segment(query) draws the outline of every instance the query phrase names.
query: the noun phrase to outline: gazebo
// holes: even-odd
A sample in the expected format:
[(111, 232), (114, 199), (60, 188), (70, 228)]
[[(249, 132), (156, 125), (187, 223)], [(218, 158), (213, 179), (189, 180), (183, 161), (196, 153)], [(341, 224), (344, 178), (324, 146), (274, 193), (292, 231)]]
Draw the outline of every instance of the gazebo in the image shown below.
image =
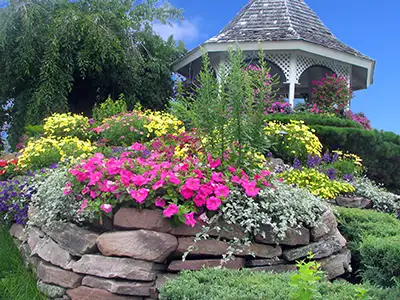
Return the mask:
[(229, 71), (228, 52), (230, 47), (234, 48), (238, 47), (243, 51), (247, 64), (257, 64), (258, 54), (260, 47), (264, 52), (272, 74), (278, 74), (280, 79), (279, 88), (279, 94), (289, 99), (289, 103), (293, 106), (295, 98), (305, 98), (311, 95), (312, 84), (313, 80), (320, 80), (327, 73), (344, 77), (354, 91), (368, 88), (373, 82), (375, 64), (374, 60), (338, 40), (306, 3), (302, 0), (251, 0), (221, 32), (173, 63), (173, 70), (185, 77), (194, 77), (200, 72), (201, 64), (202, 49), (208, 53), (212, 66), (218, 75), (221, 69)]

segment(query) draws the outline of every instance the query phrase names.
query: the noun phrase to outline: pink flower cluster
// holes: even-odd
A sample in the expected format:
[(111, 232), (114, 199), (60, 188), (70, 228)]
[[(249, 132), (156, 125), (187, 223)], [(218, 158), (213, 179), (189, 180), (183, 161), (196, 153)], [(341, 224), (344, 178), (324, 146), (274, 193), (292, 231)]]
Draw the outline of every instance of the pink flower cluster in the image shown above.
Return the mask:
[(118, 124), (122, 127), (127, 127), (132, 132), (134, 132), (141, 135), (144, 135), (144, 132), (135, 128), (136, 127), (138, 122), (147, 122), (150, 120), (149, 119), (143, 116), (139, 115), (136, 111), (131, 111), (133, 112), (118, 114), (104, 120), (103, 120), (102, 124), (96, 127), (91, 129), (94, 133), (99, 134), (109, 129), (116, 124)]
[(279, 114), (277, 113), (284, 114), (288, 114), (292, 112), (292, 110), (290, 105), (288, 102), (284, 102), (274, 101), (276, 102), (269, 103), (265, 110), (265, 114)]
[[(256, 197), (262, 186), (271, 186), (268, 182), (269, 171), (264, 171), (252, 177), (248, 176), (243, 170), (238, 170), (232, 166), (224, 169), (219, 159), (213, 159), (209, 154), (204, 162), (194, 155), (183, 158), (178, 158), (173, 155), (173, 150), (159, 140), (155, 140), (149, 150), (145, 145), (136, 143), (126, 152), (122, 153), (120, 157), (114, 158), (107, 158), (98, 153), (71, 169), (70, 173), (74, 180), (65, 187), (65, 194), (75, 193), (81, 202), (81, 210), (86, 209), (107, 213), (111, 213), (114, 207), (127, 202), (136, 206), (157, 207), (162, 209), (165, 217), (171, 218), (176, 216), (178, 220), (184, 219), (187, 225), (194, 226), (198, 217), (208, 211), (217, 211), (229, 195), (231, 189), (234, 185), (242, 187), (249, 197)], [(171, 140), (180, 138), (171, 136)], [(190, 134), (185, 138), (190, 139)]]
[(329, 112), (334, 112), (338, 113), (343, 111), (353, 97), (353, 92), (349, 87), (347, 82), (344, 77), (339, 77), (335, 74), (331, 75), (326, 74), (325, 77), (320, 80), (314, 80), (312, 83), (313, 86), (312, 93), (314, 97), (313, 101), (318, 107), (328, 111)]
[(350, 109), (348, 112), (347, 110), (345, 114), (346, 118), (347, 118), (356, 122), (360, 124), (364, 129), (368, 130), (372, 130), (372, 125), (371, 127), (370, 120), (362, 113), (353, 113)]

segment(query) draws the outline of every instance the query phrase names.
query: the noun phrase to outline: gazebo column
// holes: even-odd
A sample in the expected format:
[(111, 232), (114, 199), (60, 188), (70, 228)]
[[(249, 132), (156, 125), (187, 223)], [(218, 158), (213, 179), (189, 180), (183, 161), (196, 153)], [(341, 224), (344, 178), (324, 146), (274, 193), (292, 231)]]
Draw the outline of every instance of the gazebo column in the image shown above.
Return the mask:
[(289, 87), (289, 93), (288, 97), (289, 101), (289, 104), (293, 109), (294, 105), (295, 93), (295, 89), (297, 82), (296, 78), (297, 62), (297, 54), (294, 52), (292, 52), (290, 58), (290, 64), (289, 81), (288, 79)]
[[(352, 70), (352, 66), (350, 64), (348, 67), (348, 73), (347, 82), (349, 89), (353, 88), (351, 86)], [(345, 106), (345, 111), (349, 111), (350, 110), (351, 100), (349, 100), (349, 101), (346, 107)]]

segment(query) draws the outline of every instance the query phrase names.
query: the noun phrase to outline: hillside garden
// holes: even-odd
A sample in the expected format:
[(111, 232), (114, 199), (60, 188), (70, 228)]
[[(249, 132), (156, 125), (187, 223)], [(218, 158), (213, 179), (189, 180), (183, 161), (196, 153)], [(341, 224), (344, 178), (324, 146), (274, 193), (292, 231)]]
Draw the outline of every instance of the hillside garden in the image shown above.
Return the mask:
[[(4, 230), (13, 224), (41, 227), (68, 221), (83, 227), (95, 222), (103, 226), (120, 208), (156, 209), (175, 226), (181, 225), (192, 227), (204, 224), (196, 241), (208, 239), (211, 231), (218, 230), (221, 223), (237, 225), (244, 234), (242, 238), (229, 241), (229, 247), (221, 260), (222, 266), (235, 258), (237, 250), (252, 244), (256, 237), (265, 235), (264, 228), (268, 225), (279, 238), (284, 238), (289, 229), (319, 226), (324, 212), (329, 208), (333, 209), (352, 255), (352, 272), (333, 282), (328, 281), (313, 253), (297, 262), (298, 272), (276, 274), (244, 270), (208, 269), (184, 272), (178, 279), (167, 282), (160, 291), (160, 299), (265, 299), (390, 299), (397, 299), (400, 295), (400, 220), (400, 198), (397, 194), (400, 190), (400, 137), (392, 133), (374, 130), (365, 116), (345, 109), (353, 96), (344, 79), (333, 75), (314, 82), (313, 100), (293, 108), (275, 98), (277, 78), (272, 76), (261, 51), (258, 66), (245, 66), (241, 50), (229, 52), (230, 73), (217, 79), (207, 56), (203, 56), (203, 68), (195, 82), (178, 82), (173, 99), (168, 102), (173, 93), (171, 83), (164, 76), (165, 90), (156, 92), (157, 97), (135, 90), (135, 85), (128, 86), (134, 79), (121, 83), (115, 76), (123, 76), (132, 63), (111, 55), (117, 51), (123, 57), (120, 37), (107, 48), (99, 40), (98, 51), (112, 56), (101, 56), (103, 70), (89, 63), (93, 57), (85, 51), (85, 40), (72, 44), (74, 51), (59, 44), (65, 39), (71, 39), (64, 31), (59, 31), (52, 45), (65, 51), (59, 57), (75, 52), (78, 58), (57, 67), (69, 71), (50, 81), (46, 80), (53, 69), (45, 62), (54, 53), (52, 47), (46, 51), (33, 47), (32, 61), (28, 60), (24, 81), (7, 67), (8, 78), (18, 78), (17, 82), (0, 85), (1, 96), (14, 99), (13, 109), (3, 112), (11, 126), (11, 136), (18, 135), (17, 152), (3, 154), (0, 163), (0, 214), (4, 225), (0, 238), (13, 257), (14, 270), (4, 264), (7, 256), (0, 250), (0, 295), (7, 299), (46, 299), (35, 288), (31, 274), (22, 267), (14, 246)], [(103, 86), (100, 99), (88, 116), (67, 110), (73, 84), (67, 79), (76, 76), (78, 70), (94, 78), (99, 75), (104, 85), (112, 77), (119, 86), (112, 94), (109, 86)], [(137, 15), (149, 21), (154, 17), (167, 19), (177, 12), (170, 7), (150, 12), (151, 2), (149, 7), (138, 6)], [(137, 34), (138, 45), (142, 43), (140, 37), (157, 47), (170, 47), (175, 54), (180, 51), (147, 32), (148, 36)], [(81, 4), (53, 7), (68, 16), (80, 17)], [(88, 39), (102, 35), (84, 22), (81, 28)], [(120, 73), (107, 73), (105, 64), (116, 59)], [(46, 30), (55, 25), (64, 27), (56, 17), (43, 25)], [(39, 10), (29, 11), (40, 15), (49, 13), (38, 3)], [(96, 17), (95, 5), (88, 13), (87, 18)], [(132, 15), (125, 22), (141, 22)], [(0, 52), (0, 66), (8, 65)], [(40, 69), (41, 82), (33, 83)], [(2, 44), (1, 52), (14, 43)], [(30, 280), (15, 280), (18, 274)], [(183, 258), (196, 249), (189, 247)], [(147, 64), (156, 63), (143, 57)], [(44, 55), (39, 61), (33, 55)], [(28, 89), (24, 82), (32, 83)], [(140, 67), (135, 76), (140, 76)]]

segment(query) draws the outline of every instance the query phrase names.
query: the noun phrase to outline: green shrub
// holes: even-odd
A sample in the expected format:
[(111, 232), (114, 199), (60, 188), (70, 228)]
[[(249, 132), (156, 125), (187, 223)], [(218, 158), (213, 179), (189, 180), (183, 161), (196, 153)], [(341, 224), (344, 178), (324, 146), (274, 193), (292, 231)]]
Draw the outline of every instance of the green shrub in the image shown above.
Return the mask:
[[(169, 281), (161, 288), (160, 299), (165, 300), (256, 300), (264, 299), (273, 300), (292, 299), (288, 297), (294, 289), (289, 284), (291, 273), (281, 274), (273, 274), (262, 272), (253, 272), (249, 270), (235, 271), (237, 270), (211, 269), (203, 269), (205, 270), (194, 272), (187, 271), (182, 273), (177, 280)], [(360, 299), (356, 296), (361, 288), (367, 290), (367, 299), (372, 300), (398, 300), (398, 291), (395, 289), (381, 289), (367, 285), (354, 285), (342, 281), (331, 283), (323, 280), (315, 285), (323, 300), (351, 300)]]
[(122, 113), (127, 112), (127, 106), (124, 95), (122, 93), (118, 99), (114, 101), (110, 96), (102, 103), (100, 105), (96, 104), (93, 109), (93, 119), (97, 122), (101, 122), (105, 119), (118, 114)]
[(30, 137), (38, 137), (43, 134), (44, 134), (44, 129), (43, 125), (27, 125), (26, 127), (25, 125), (25, 130), (26, 134)]
[(363, 280), (369, 281), (375, 284), (386, 287), (391, 286), (395, 286), (397, 285), (400, 290), (400, 230), (396, 236), (390, 237), (389, 238), (385, 237), (367, 236), (360, 245), (360, 253), (362, 268), (362, 276)]
[(335, 116), (324, 115), (320, 114), (306, 113), (296, 113), (294, 114), (277, 114), (267, 115), (266, 118), (267, 121), (271, 121), (275, 120), (284, 123), (288, 123), (292, 120), (301, 120), (305, 122), (305, 124), (310, 126), (315, 125), (327, 126), (344, 127), (357, 128), (361, 129), (363, 127), (356, 122), (351, 120), (345, 119)]
[[(336, 208), (339, 215), (339, 228), (342, 233), (349, 242), (348, 246), (352, 253), (352, 266), (355, 270), (360, 269), (362, 280), (367, 280), (373, 283), (387, 286), (394, 283), (392, 277), (396, 269), (391, 265), (386, 263), (394, 258), (400, 259), (398, 246), (394, 246), (399, 243), (400, 221), (391, 215), (371, 210), (367, 210), (344, 208)], [(375, 259), (381, 259), (381, 263), (377, 264)], [(380, 276), (375, 276), (379, 272)], [(377, 244), (381, 244), (380, 248)]]

